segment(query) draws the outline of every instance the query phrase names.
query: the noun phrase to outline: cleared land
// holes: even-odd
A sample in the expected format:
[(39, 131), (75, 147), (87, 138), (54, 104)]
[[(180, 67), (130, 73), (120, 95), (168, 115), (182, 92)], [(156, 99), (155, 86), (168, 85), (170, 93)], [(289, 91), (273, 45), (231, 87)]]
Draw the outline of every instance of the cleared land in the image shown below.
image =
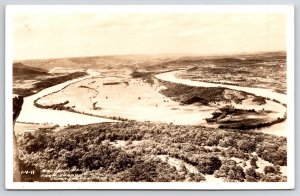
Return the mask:
[(71, 109), (77, 111), (105, 117), (121, 117), (122, 119), (126, 119), (144, 121), (148, 121), (165, 122), (177, 124), (206, 124), (205, 119), (209, 117), (216, 108), (208, 106), (182, 105), (166, 97), (159, 92), (163, 87), (157, 82), (151, 86), (150, 84), (144, 83), (141, 79), (131, 78), (129, 70), (114, 71), (100, 70), (101, 76), (88, 79), (77, 82), (58, 92), (45, 96), (36, 102), (44, 107), (66, 103), (61, 109)]

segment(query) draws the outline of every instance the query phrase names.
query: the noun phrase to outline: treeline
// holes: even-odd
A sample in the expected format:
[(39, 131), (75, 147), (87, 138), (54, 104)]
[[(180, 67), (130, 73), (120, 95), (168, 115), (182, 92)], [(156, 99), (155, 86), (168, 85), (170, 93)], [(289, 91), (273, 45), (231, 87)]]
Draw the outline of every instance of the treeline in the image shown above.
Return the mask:
[[(255, 122), (252, 122), (251, 118), (250, 120), (244, 119), (246, 120), (241, 120), (241, 121), (235, 124), (223, 124), (218, 126), (219, 128), (224, 129), (237, 129), (241, 130), (254, 129), (259, 129), (265, 127), (266, 127), (279, 123), (284, 122), (286, 119), (286, 117), (278, 117), (277, 119), (272, 121), (266, 122), (260, 121), (259, 119), (255, 119)], [(250, 123), (246, 122), (249, 121), (250, 121)]]
[(51, 77), (43, 79), (40, 81), (34, 84), (32, 88), (15, 88), (13, 89), (13, 93), (25, 97), (32, 95), (46, 88), (62, 83), (66, 81), (81, 77), (85, 76), (88, 74), (85, 72), (75, 72), (69, 74), (56, 77)]
[[(82, 111), (78, 111), (75, 106), (66, 106), (69, 102), (68, 100), (61, 103), (57, 103), (49, 105), (45, 104), (45, 105), (38, 103), (39, 100), (45, 97), (58, 92), (59, 91), (57, 91), (39, 98), (34, 101), (34, 106), (39, 107), (37, 108), (48, 109), (59, 110), (63, 110), (80, 114), (82, 114), (95, 117), (105, 118), (114, 120), (119, 121), (126, 121), (129, 119), (117, 116), (113, 116), (99, 115), (86, 112)], [(97, 107), (96, 104), (99, 102), (95, 102), (91, 105), (93, 106), (93, 110), (99, 110), (103, 109), (101, 107)]]
[(153, 75), (154, 74), (156, 73), (154, 72), (144, 72), (138, 71), (134, 71), (130, 74), (132, 77), (133, 78), (140, 78), (145, 82), (150, 83), (148, 84), (152, 85), (154, 84)]
[(69, 102), (70, 101), (66, 101), (62, 103), (60, 103), (49, 105), (44, 105), (40, 104), (35, 101), (34, 102), (34, 106), (38, 107), (39, 108), (46, 109), (61, 110), (65, 110), (73, 112), (75, 111), (72, 107), (68, 106), (66, 106)]
[(244, 92), (239, 92), (243, 94), (240, 99), (238, 96), (232, 97), (232, 100), (227, 99), (223, 96), (224, 92), (228, 88), (220, 87), (199, 87), (182, 84), (181, 84), (158, 80), (167, 88), (160, 91), (163, 95), (168, 97), (175, 101), (185, 104), (193, 103), (198, 100), (200, 103), (207, 104), (210, 102), (214, 103), (223, 101), (224, 102), (228, 102), (235, 101), (236, 103), (240, 103), (245, 99), (245, 95), (249, 95), (248, 94)]
[(280, 123), (286, 120), (286, 116), (280, 117), (272, 121), (266, 121), (262, 119), (258, 118), (252, 119), (254, 118), (248, 119), (226, 119), (229, 115), (236, 116), (246, 114), (253, 114), (255, 115), (260, 114), (253, 109), (245, 110), (247, 109), (237, 109), (232, 106), (227, 106), (219, 108), (219, 111), (212, 112), (212, 116), (213, 117), (204, 119), (209, 123), (215, 123), (219, 124), (218, 128), (225, 129), (237, 129), (242, 130), (253, 129), (257, 129), (273, 125), (273, 124)]

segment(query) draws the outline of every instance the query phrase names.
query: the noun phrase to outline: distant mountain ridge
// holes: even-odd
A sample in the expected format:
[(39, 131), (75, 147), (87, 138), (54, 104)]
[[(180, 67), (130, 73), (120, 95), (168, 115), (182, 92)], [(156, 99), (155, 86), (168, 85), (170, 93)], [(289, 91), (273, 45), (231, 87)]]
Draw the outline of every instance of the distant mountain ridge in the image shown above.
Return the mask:
[(16, 61), (14, 64), (20, 63), (28, 66), (37, 68), (50, 69), (55, 67), (76, 68), (82, 68), (86, 69), (93, 68), (108, 68), (112, 67), (116, 68), (117, 66), (121, 68), (125, 67), (134, 69), (137, 68), (148, 68), (152, 69), (159, 68), (163, 68), (167, 65), (182, 63), (197, 63), (198, 61), (209, 60), (232, 62), (233, 61), (242, 61), (243, 58), (250, 58), (250, 60), (255, 59), (259, 57), (264, 58), (271, 58), (275, 56), (286, 57), (286, 52), (282, 51), (276, 52), (267, 52), (249, 53), (226, 55), (211, 55), (211, 56), (191, 54), (165, 55), (119, 55), (97, 56), (76, 57), (72, 57), (49, 59), (37, 59)]

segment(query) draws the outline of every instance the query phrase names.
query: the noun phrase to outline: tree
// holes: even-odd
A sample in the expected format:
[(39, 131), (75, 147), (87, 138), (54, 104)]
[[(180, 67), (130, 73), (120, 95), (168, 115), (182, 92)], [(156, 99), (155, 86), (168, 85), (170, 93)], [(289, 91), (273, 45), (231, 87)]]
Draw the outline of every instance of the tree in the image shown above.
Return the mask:
[(257, 169), (258, 167), (256, 161), (257, 163), (258, 157), (257, 156), (253, 156), (250, 160), (250, 165), (255, 168)]
[(221, 167), (222, 163), (222, 161), (217, 157), (214, 156), (210, 157), (201, 157), (198, 161), (198, 165), (197, 167), (200, 172), (206, 174), (213, 174), (215, 170), (217, 170)]
[(256, 148), (256, 144), (255, 141), (252, 141), (248, 139), (244, 139), (237, 141), (237, 145), (238, 149), (239, 149), (245, 152), (254, 152)]
[(245, 177), (247, 182), (258, 182), (260, 180), (260, 176), (253, 167), (246, 169), (245, 173)]
[(266, 174), (266, 175), (262, 177), (261, 181), (266, 182), (286, 182), (287, 180), (286, 176), (282, 176), (277, 174), (270, 173)]
[(279, 167), (269, 166), (265, 166), (264, 169), (264, 173), (267, 174), (271, 173), (274, 174), (280, 174), (281, 172), (280, 171), (280, 167), (278, 166)]

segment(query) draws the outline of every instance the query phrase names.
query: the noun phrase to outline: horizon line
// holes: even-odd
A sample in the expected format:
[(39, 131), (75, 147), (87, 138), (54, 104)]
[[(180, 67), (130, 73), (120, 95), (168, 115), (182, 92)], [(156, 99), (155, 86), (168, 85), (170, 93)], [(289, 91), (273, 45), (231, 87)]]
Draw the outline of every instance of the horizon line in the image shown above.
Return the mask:
[(103, 57), (123, 56), (168, 56), (174, 56), (178, 55), (180, 57), (197, 56), (208, 57), (217, 56), (215, 57), (221, 56), (225, 56), (244, 55), (250, 55), (266, 53), (287, 53), (287, 51), (285, 50), (273, 50), (275, 51), (270, 50), (268, 51), (264, 51), (248, 52), (228, 53), (221, 53), (209, 54), (189, 53), (152, 53), (144, 54), (146, 53), (126, 54), (112, 54), (102, 55), (82, 56), (77, 56), (57, 57), (44, 58), (28, 59), (20, 59), (12, 60), (13, 63), (18, 62), (26, 61), (51, 60), (65, 59), (78, 58), (84, 58)]

